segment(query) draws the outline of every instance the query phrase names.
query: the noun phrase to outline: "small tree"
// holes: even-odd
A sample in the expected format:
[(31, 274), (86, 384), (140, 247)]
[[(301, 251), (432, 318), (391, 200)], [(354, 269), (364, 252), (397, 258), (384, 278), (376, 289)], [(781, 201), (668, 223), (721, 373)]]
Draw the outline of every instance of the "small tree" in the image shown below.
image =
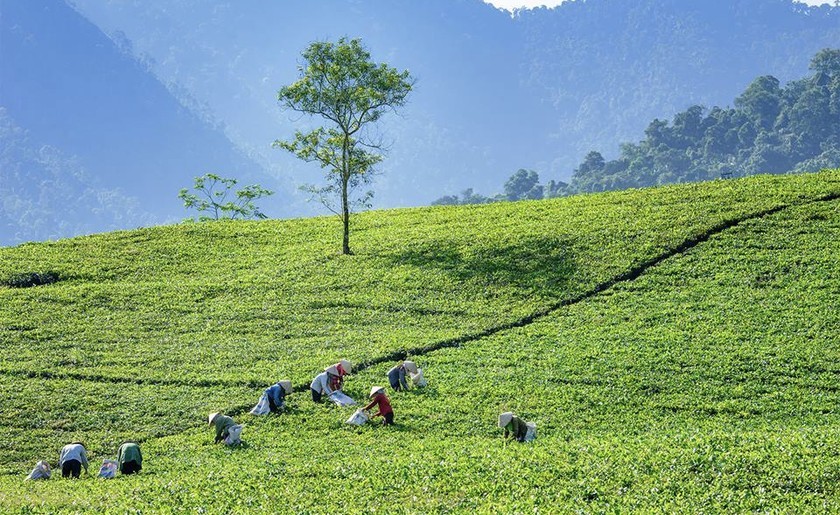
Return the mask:
[[(300, 77), (298, 81), (279, 90), (278, 99), (283, 108), (323, 118), (328, 124), (306, 133), (297, 130), (291, 141), (276, 140), (273, 146), (289, 151), (306, 162), (317, 162), (326, 171), (327, 187), (308, 186), (304, 188), (326, 207), (341, 217), (343, 225), (342, 254), (352, 254), (349, 243), (349, 219), (352, 205), (368, 206), (373, 192), (367, 192), (359, 198), (352, 198), (354, 190), (371, 182), (374, 166), (382, 160), (383, 146), (375, 140), (369, 130), (384, 114), (404, 105), (414, 83), (408, 71), (399, 71), (385, 64), (375, 64), (359, 40), (342, 38), (337, 43), (325, 42), (313, 42), (303, 53), (303, 62), (299, 67)], [(334, 206), (333, 200), (338, 195), (341, 206)]]
[(238, 219), (268, 218), (263, 213), (259, 211), (254, 202), (260, 198), (272, 195), (272, 191), (265, 189), (258, 185), (249, 185), (237, 191), (233, 191), (233, 187), (237, 184), (237, 179), (225, 178), (209, 173), (195, 178), (194, 189), (196, 193), (191, 193), (185, 188), (180, 191), (178, 197), (182, 199), (187, 209), (195, 208), (199, 213), (209, 213), (209, 215), (199, 215), (199, 221), (216, 220), (224, 218)]

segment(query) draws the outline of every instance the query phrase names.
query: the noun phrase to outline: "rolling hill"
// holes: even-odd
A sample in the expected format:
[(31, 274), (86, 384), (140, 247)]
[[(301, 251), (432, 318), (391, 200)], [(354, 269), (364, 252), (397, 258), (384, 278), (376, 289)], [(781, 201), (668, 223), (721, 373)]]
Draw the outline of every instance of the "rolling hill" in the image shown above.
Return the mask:
[[(355, 256), (338, 255), (338, 225), (330, 218), (174, 225), (0, 248), (0, 281), (28, 272), (53, 272), (56, 283), (28, 288), (0, 287), (0, 330), (4, 351), (0, 363), (0, 503), (9, 511), (90, 511), (106, 506), (120, 511), (309, 512), (337, 511), (438, 512), (612, 511), (727, 512), (774, 509), (816, 513), (840, 509), (840, 439), (837, 380), (840, 274), (840, 170), (815, 174), (770, 176), (502, 204), (375, 211), (357, 216), (353, 229)], [(352, 428), (342, 423), (352, 410), (312, 404), (306, 392), (311, 376), (343, 357), (357, 365), (344, 391), (360, 400), (394, 362), (409, 355), (426, 371), (429, 387), (391, 394), (398, 426)], [(94, 464), (114, 455), (121, 439), (140, 439), (147, 460), (140, 476), (22, 483), (36, 459), (55, 461), (60, 445), (78, 437), (87, 443)], [(283, 376), (295, 383), (290, 414), (259, 419), (246, 414), (265, 386)], [(205, 418), (210, 411), (225, 411), (246, 424), (245, 445), (235, 450), (214, 446)], [(538, 423), (539, 438), (530, 445), (503, 442), (495, 415), (508, 409)]]

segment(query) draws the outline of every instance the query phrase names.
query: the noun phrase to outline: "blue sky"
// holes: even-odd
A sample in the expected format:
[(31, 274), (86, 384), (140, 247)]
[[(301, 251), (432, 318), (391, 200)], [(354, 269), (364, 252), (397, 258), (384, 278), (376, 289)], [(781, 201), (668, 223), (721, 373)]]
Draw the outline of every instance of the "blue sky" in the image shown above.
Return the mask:
[[(526, 8), (541, 6), (553, 7), (562, 3), (565, 0), (486, 0), (484, 1), (500, 8), (509, 9), (528, 7)], [(801, 2), (811, 5), (831, 4), (831, 2), (824, 0), (798, 0)]]

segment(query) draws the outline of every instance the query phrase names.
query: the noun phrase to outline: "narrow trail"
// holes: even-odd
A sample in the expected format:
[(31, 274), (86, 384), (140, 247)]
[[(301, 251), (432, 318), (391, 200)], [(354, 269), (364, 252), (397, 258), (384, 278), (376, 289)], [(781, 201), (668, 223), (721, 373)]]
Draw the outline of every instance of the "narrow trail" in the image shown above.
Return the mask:
[[(743, 223), (759, 219), (793, 208), (840, 199), (840, 192), (836, 192), (800, 202), (777, 206), (738, 218), (724, 221), (666, 251), (643, 262), (579, 295), (559, 301), (520, 319), (491, 327), (481, 331), (441, 341), (425, 346), (400, 350), (359, 363), (354, 366), (354, 374), (381, 364), (403, 360), (409, 357), (422, 356), (442, 349), (458, 347), (508, 330), (527, 326), (564, 308), (589, 299), (621, 283), (632, 281), (667, 259), (681, 255), (716, 236)], [(233, 381), (213, 380), (152, 379), (117, 377), (102, 375), (67, 372), (35, 372), (0, 369), (0, 375), (47, 379), (72, 379), (107, 383), (126, 384), (196, 387), (246, 387), (259, 391), (269, 385), (257, 381), (237, 382)], [(225, 413), (235, 416), (247, 413), (255, 402), (255, 397), (250, 403), (227, 407)], [(178, 434), (181, 430), (165, 435), (155, 435), (135, 440), (139, 443)], [(308, 383), (295, 386), (292, 392), (303, 393), (309, 390)], [(190, 426), (183, 431), (194, 428)]]

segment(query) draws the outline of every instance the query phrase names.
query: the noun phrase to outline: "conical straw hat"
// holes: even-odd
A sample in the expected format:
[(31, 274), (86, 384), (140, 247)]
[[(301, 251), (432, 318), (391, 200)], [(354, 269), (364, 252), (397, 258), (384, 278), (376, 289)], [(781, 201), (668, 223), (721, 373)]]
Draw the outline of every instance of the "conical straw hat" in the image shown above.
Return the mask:
[(402, 362), (406, 370), (413, 374), (416, 374), (418, 369), (417, 365), (412, 361), (406, 361)]
[(512, 419), (514, 415), (512, 412), (505, 412), (501, 414), (500, 413), (498, 421), (498, 425), (500, 428), (504, 428)]
[(219, 413), (210, 413), (209, 416), (208, 421), (208, 425), (212, 424), (214, 420), (218, 415), (219, 417)]
[(340, 364), (346, 373), (349, 374), (352, 372), (352, 365), (350, 361), (346, 360), (340, 360)]
[(384, 392), (384, 388), (380, 386), (373, 386), (371, 389), (369, 396), (369, 397), (373, 397), (376, 393), (381, 392), (379, 391)]
[(280, 384), (285, 391), (287, 395), (292, 393), (292, 384), (290, 380), (282, 380), (277, 382)]

